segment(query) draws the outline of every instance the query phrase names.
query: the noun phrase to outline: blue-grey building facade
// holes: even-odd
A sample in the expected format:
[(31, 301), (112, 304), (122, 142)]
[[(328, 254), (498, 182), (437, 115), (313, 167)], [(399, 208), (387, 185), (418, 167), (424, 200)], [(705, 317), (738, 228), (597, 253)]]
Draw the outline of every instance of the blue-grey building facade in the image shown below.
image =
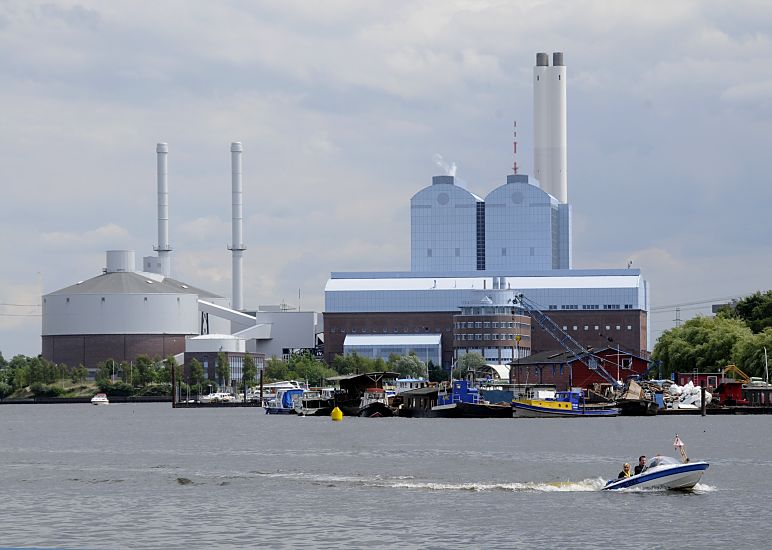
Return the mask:
[(453, 272), (499, 270), (529, 271), (534, 270), (572, 269), (571, 208), (539, 188), (537, 184), (526, 175), (509, 175), (505, 184), (495, 189), (484, 199), (456, 185), (454, 176), (434, 176), (431, 185), (419, 191), (411, 198), (411, 272)]
[(483, 199), (456, 185), (453, 176), (434, 176), (431, 185), (416, 193), (411, 200), (411, 270), (417, 272), (432, 271), (449, 272), (485, 269), (484, 222), (485, 207)]

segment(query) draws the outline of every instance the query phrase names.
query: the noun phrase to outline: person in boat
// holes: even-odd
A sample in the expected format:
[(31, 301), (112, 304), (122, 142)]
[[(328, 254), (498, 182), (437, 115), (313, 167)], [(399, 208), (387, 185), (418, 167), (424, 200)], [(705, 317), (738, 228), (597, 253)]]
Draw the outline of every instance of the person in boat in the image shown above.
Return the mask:
[(639, 462), (634, 469), (634, 475), (637, 475), (643, 472), (646, 468), (646, 456), (642, 454), (639, 458)]
[(623, 469), (618, 475), (618, 479), (627, 478), (631, 476), (630, 471), (630, 464), (628, 463), (624, 463), (623, 468)]

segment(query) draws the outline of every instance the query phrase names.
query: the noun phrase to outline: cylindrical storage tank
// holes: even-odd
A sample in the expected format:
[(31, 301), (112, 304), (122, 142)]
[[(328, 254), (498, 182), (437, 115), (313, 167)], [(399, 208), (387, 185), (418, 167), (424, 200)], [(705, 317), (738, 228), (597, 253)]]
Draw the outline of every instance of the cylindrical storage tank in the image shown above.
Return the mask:
[(117, 334), (198, 334), (198, 297), (194, 294), (165, 293), (130, 294), (101, 292), (85, 294), (60, 292), (45, 295), (42, 310), (42, 336), (62, 335)]
[(134, 272), (136, 269), (135, 250), (110, 250), (106, 252), (106, 273), (123, 272)]
[(567, 106), (566, 83), (566, 68), (563, 64), (563, 55), (560, 51), (553, 54), (553, 66), (549, 68), (549, 140), (548, 144), (549, 158), (550, 192), (561, 203), (567, 203)]
[(546, 53), (537, 53), (533, 79), (534, 89), (533, 95), (534, 107), (534, 176), (540, 183), (541, 188), (552, 194), (550, 186), (551, 180), (549, 158), (549, 123), (550, 115), (549, 92), (549, 74), (548, 57)]

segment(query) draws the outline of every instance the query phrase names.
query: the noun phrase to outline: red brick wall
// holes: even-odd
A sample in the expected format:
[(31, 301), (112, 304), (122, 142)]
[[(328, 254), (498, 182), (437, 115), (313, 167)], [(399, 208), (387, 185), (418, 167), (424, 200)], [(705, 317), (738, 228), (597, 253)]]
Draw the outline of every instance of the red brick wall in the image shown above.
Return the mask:
[[(398, 313), (324, 313), (325, 359), (329, 364), (336, 355), (343, 355), (343, 344), (346, 334), (397, 334), (442, 333), (443, 364), (452, 364), (453, 334), (453, 319), (457, 312)], [(646, 313), (638, 310), (552, 310), (545, 312), (559, 327), (565, 326), (568, 333), (582, 345), (597, 348), (620, 345), (621, 349), (646, 357)], [(560, 348), (558, 343), (536, 323), (531, 321), (532, 353)]]
[(117, 361), (134, 361), (138, 355), (147, 355), (152, 358), (157, 357), (164, 358), (170, 355), (175, 355), (184, 351), (185, 335), (74, 335), (42, 336), (42, 352), (45, 359), (57, 363), (65, 363), (72, 368), (82, 364), (88, 368), (95, 368), (98, 363), (110, 359)]

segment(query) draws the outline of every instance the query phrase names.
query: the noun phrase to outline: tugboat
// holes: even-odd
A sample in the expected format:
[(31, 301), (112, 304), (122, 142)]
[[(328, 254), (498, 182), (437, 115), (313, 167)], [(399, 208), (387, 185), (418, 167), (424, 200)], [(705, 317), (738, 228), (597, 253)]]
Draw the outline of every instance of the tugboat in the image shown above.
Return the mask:
[(513, 400), (511, 405), (516, 418), (555, 417), (610, 417), (619, 415), (619, 409), (606, 405), (595, 405), (585, 403), (582, 391), (570, 390), (569, 391), (543, 392), (539, 396), (530, 395), (524, 398)]

